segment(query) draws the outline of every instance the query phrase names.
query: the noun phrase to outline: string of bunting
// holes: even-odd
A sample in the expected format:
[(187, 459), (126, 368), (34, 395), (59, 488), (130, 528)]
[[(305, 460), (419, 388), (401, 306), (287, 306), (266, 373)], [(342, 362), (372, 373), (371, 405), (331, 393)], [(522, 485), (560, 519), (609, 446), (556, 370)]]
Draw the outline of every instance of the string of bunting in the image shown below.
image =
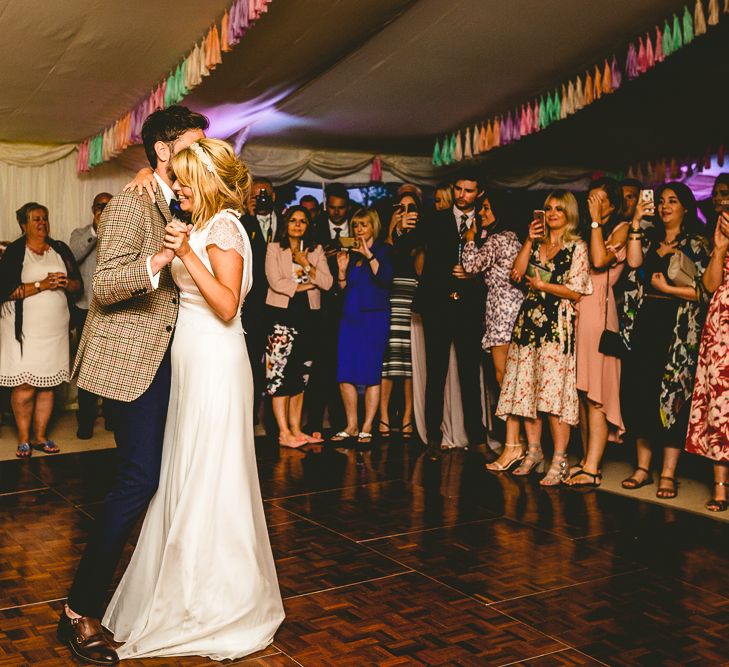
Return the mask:
[(77, 172), (85, 172), (117, 156), (130, 145), (141, 143), (141, 131), (144, 120), (152, 112), (178, 103), (222, 62), (222, 54), (229, 52), (238, 44), (247, 31), (263, 13), (267, 12), (271, 0), (236, 0), (220, 21), (220, 27), (214, 23), (207, 33), (190, 51), (186, 58), (142, 100), (137, 105), (95, 136), (88, 138), (78, 146)]
[[(706, 14), (703, 0), (696, 0), (693, 12), (685, 5), (682, 17), (677, 13), (665, 20), (662, 28), (657, 25), (654, 31), (648, 31), (629, 44), (622, 72), (616, 54), (563, 84), (552, 92), (548, 92), (512, 111), (497, 115), (485, 121), (448, 134), (440, 141), (436, 138), (432, 159), (433, 166), (447, 166), (485, 153), (495, 148), (513, 143), (528, 135), (541, 131), (553, 123), (576, 113), (605, 95), (611, 94), (622, 85), (624, 76), (631, 80), (636, 79), (677, 51), (707, 32), (707, 26), (717, 26), (720, 18), (719, 0), (708, 0)], [(729, 14), (729, 0), (723, 0), (722, 14)]]

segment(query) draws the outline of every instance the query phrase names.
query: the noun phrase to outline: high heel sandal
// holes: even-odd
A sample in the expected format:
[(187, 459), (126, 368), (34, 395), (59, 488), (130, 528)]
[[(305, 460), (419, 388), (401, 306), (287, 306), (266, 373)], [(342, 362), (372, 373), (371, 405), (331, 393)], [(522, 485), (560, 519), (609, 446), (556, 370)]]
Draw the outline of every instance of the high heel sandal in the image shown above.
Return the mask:
[[(413, 435), (413, 423), (409, 422), (402, 425), (401, 430), (401, 438), (404, 440), (408, 440), (412, 439)], [(407, 428), (411, 429), (408, 431), (404, 430)]]
[(567, 454), (566, 453), (560, 454), (555, 453), (552, 460), (552, 463), (546, 475), (539, 483), (543, 486), (557, 486), (569, 477), (569, 470)]
[(534, 470), (539, 473), (543, 472), (544, 468), (544, 455), (540, 444), (529, 444), (526, 457), (518, 467), (512, 472), (516, 476), (527, 476)]
[[(725, 499), (723, 500), (718, 499), (713, 497), (706, 503), (705, 507), (708, 511), (713, 512), (722, 512), (726, 511), (729, 507), (729, 501)], [(726, 482), (715, 482), (714, 485), (716, 487), (725, 487), (729, 486)]]
[[(391, 428), (388, 422), (381, 419), (379, 423), (378, 429), (378, 433), (379, 437), (383, 439), (387, 439), (391, 437)], [(385, 426), (385, 430), (381, 430), (381, 426)]]
[(519, 443), (511, 444), (506, 443), (504, 447), (504, 450), (498, 460), (494, 461), (495, 462), (485, 464), (486, 469), (492, 472), (505, 472), (524, 459), (525, 455), (522, 450), (516, 457), (511, 459), (505, 464), (501, 462), (501, 458), (508, 448), (521, 450), (523, 446)]

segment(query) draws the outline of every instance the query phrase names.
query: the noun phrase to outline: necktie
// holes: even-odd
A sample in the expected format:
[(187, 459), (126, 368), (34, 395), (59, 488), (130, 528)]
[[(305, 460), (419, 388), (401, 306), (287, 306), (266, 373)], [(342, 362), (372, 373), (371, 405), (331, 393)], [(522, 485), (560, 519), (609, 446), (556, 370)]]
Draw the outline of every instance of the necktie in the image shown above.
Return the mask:
[(272, 225), (270, 221), (269, 220), (269, 224), (268, 229), (266, 235), (266, 244), (271, 243), (272, 239)]
[(342, 232), (342, 228), (340, 227), (335, 227), (334, 232), (335, 235), (334, 238), (335, 241), (339, 241)]
[(464, 214), (461, 217), (459, 225), (459, 235), (462, 236), (468, 228), (468, 216)]
[(172, 217), (189, 224), (191, 221), (191, 214), (186, 212), (182, 210), (179, 202), (176, 198), (170, 199), (169, 207)]

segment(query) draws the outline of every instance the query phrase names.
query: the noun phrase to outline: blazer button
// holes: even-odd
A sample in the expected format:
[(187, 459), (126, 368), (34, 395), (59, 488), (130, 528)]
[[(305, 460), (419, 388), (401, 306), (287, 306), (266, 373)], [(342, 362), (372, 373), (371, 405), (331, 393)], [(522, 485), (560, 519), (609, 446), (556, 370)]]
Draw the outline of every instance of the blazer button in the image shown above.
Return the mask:
[(175, 298), (173, 297), (171, 301), (172, 301), (172, 304), (177, 304), (177, 298)]
[(167, 332), (171, 332), (173, 328), (171, 325), (168, 325), (165, 327)]

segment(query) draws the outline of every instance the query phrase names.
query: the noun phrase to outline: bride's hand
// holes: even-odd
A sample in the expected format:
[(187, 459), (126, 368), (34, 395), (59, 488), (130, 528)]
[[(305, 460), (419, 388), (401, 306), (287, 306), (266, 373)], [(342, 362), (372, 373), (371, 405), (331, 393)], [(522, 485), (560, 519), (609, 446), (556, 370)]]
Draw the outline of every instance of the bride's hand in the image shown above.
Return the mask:
[(164, 248), (173, 251), (177, 257), (181, 259), (190, 252), (188, 226), (178, 221), (173, 221), (165, 227)]
[(148, 167), (144, 167), (135, 176), (133, 180), (124, 186), (123, 192), (136, 190), (140, 196), (144, 193), (145, 189), (149, 195), (151, 200), (154, 202), (156, 198), (157, 183), (154, 177), (154, 173), (152, 169)]

